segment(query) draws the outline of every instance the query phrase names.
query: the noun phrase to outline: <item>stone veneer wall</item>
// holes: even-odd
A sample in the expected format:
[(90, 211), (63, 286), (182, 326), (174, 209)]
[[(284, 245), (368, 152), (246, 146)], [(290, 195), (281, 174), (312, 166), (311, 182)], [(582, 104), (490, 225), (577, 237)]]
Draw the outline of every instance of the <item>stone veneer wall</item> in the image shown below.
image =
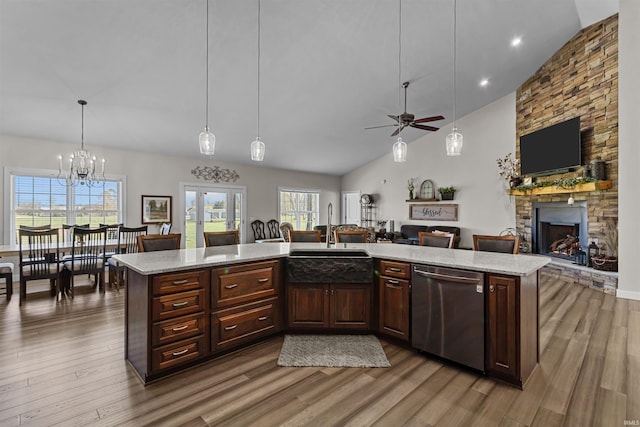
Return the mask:
[[(516, 96), (516, 125), (517, 141), (521, 136), (579, 115), (581, 119), (582, 150), (583, 164), (588, 164), (598, 156), (606, 162), (607, 179), (612, 181), (612, 189), (600, 192), (573, 193), (574, 200), (587, 200), (588, 233), (590, 241), (595, 241), (601, 248), (604, 244), (603, 233), (607, 221), (612, 220), (617, 224), (618, 208), (618, 15), (616, 14), (580, 31), (556, 53), (531, 77), (518, 89)], [(516, 196), (516, 227), (531, 242), (533, 202), (566, 202), (571, 194), (535, 196)], [(545, 181), (582, 175), (582, 168), (574, 172), (538, 178)], [(519, 143), (516, 142), (516, 157), (519, 158)], [(611, 255), (611, 250), (607, 248), (603, 251)], [(582, 242), (584, 247), (590, 242)]]

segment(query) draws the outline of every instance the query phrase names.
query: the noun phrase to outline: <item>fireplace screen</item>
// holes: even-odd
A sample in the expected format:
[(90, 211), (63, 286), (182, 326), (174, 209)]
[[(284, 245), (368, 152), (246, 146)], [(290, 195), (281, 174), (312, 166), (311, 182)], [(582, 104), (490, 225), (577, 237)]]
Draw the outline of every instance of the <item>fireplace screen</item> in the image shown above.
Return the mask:
[(562, 223), (562, 224), (546, 222), (540, 222), (539, 236), (541, 253), (562, 258), (573, 259), (580, 248), (579, 236), (580, 234), (580, 223)]

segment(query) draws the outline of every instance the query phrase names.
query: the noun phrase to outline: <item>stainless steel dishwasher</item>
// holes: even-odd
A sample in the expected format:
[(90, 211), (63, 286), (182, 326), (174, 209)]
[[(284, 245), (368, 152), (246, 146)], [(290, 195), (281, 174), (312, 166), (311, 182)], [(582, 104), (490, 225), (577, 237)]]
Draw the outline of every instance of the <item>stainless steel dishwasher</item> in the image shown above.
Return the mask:
[(485, 333), (485, 310), (483, 289), (484, 283), (484, 275), (478, 272), (423, 265), (413, 265), (412, 276), (412, 299), (411, 308), (412, 346), (418, 349), (481, 371), (485, 371)]

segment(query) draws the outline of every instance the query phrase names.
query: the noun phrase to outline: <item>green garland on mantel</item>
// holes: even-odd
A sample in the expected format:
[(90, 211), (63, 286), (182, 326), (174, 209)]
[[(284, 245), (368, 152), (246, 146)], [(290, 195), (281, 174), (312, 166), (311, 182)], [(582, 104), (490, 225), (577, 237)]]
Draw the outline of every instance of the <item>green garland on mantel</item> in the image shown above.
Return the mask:
[(598, 181), (594, 178), (590, 177), (576, 177), (574, 178), (567, 178), (557, 179), (552, 181), (542, 182), (537, 182), (527, 185), (524, 184), (513, 187), (512, 189), (517, 191), (526, 192), (538, 188), (548, 187), (555, 186), (559, 188), (570, 189), (580, 184)]

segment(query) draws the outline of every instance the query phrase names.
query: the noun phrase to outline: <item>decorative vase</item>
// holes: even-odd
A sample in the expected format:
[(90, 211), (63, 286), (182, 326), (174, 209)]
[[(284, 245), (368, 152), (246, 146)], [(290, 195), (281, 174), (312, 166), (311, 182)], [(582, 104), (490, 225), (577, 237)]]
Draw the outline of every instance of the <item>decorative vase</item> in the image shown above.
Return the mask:
[(409, 199), (412, 200), (413, 198), (413, 190), (409, 190)]
[(454, 198), (454, 193), (452, 192), (448, 192), (450, 193), (441, 193), (441, 200), (453, 200)]
[(514, 188), (522, 184), (522, 178), (518, 176), (515, 176), (510, 178), (510, 187), (513, 188)]

